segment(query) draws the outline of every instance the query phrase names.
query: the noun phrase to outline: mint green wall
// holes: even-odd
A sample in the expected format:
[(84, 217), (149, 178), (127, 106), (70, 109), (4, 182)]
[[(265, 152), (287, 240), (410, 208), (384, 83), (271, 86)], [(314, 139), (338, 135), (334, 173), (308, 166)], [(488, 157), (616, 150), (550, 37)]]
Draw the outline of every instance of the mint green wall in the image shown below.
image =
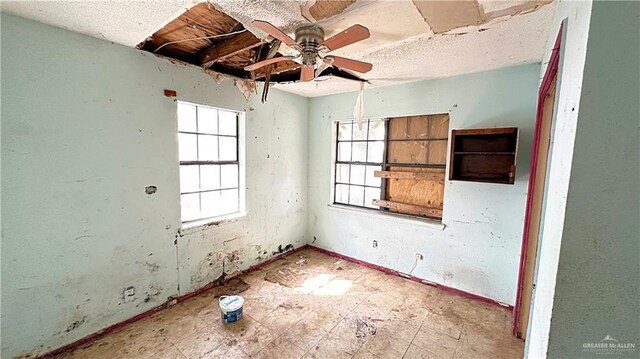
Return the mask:
[(583, 351), (583, 343), (599, 343), (607, 334), (623, 343), (635, 343), (635, 351), (617, 357), (640, 358), (640, 156), (640, 1), (594, 1), (592, 10), (573, 156), (558, 268), (548, 349), (548, 358), (601, 358), (598, 354)]
[[(1, 118), (2, 272), (2, 358), (29, 353), (42, 353), (73, 341), (165, 302), (169, 296), (184, 294), (218, 278), (222, 273), (222, 263), (216, 259), (216, 252), (235, 253), (234, 260), (225, 264), (227, 272), (244, 269), (271, 255), (280, 246), (306, 244), (306, 151), (308, 99), (271, 89), (266, 105), (254, 97), (248, 104), (231, 79), (219, 84), (196, 67), (179, 65), (144, 52), (1, 13), (2, 97)], [(247, 216), (234, 222), (176, 237), (180, 222), (175, 99), (163, 96), (163, 89), (177, 90), (178, 99), (236, 110), (246, 110)], [(128, 286), (136, 287), (137, 300), (123, 304), (122, 289)], [(145, 186), (158, 186), (156, 194), (146, 195)]]
[(559, 0), (556, 6), (555, 14), (545, 47), (545, 52), (540, 78), (546, 72), (548, 60), (555, 45), (557, 36), (562, 24), (563, 32), (558, 77), (553, 129), (545, 190), (544, 208), (542, 213), (541, 232), (538, 246), (536, 272), (534, 279), (534, 290), (528, 331), (525, 346), (525, 358), (542, 358), (546, 356), (548, 343), (561, 242), (573, 154), (578, 113), (581, 107), (580, 96), (586, 53), (592, 1)]
[[(412, 274), (420, 278), (493, 299), (510, 305), (514, 305), (524, 219), (524, 214), (539, 78), (540, 64), (529, 64), (490, 71), (429, 81), (423, 81), (365, 90), (365, 117), (389, 117), (427, 114), (450, 113), (450, 129), (505, 127), (519, 127), (520, 134), (515, 185), (509, 185), (445, 180), (445, 188), (442, 226), (435, 226), (416, 219), (402, 219), (365, 210), (337, 208), (331, 205), (332, 171), (333, 121), (351, 119), (357, 94), (353, 93), (311, 98), (309, 114), (309, 207), (308, 236), (314, 240), (314, 245), (365, 261), (406, 273), (412, 269), (416, 252), (424, 254), (424, 260), (417, 262)], [(372, 240), (377, 240), (379, 246), (373, 249)]]

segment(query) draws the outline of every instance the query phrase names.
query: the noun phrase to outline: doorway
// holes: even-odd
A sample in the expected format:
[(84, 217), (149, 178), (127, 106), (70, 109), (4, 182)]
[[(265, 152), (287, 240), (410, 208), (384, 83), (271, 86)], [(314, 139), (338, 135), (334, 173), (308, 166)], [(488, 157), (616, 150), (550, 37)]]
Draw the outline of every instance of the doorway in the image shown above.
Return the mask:
[(557, 77), (559, 62), (562, 30), (561, 26), (542, 82), (539, 91), (537, 112), (528, 189), (520, 264), (516, 303), (514, 310), (513, 335), (519, 338), (525, 338), (527, 333), (531, 310), (531, 301), (534, 290), (534, 279), (537, 255), (538, 242), (540, 233), (548, 164), (550, 151), (557, 86)]

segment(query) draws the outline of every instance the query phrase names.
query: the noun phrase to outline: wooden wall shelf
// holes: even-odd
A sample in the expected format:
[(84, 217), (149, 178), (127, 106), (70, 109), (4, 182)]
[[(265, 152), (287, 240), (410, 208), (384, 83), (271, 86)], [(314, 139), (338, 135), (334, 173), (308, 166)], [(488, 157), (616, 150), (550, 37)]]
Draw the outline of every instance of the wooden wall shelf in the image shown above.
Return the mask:
[(516, 159), (518, 140), (518, 130), (515, 126), (507, 128), (470, 129), (462, 130), (453, 130), (451, 138), (451, 149), (449, 179), (453, 180), (509, 184), (513, 184), (515, 180)]

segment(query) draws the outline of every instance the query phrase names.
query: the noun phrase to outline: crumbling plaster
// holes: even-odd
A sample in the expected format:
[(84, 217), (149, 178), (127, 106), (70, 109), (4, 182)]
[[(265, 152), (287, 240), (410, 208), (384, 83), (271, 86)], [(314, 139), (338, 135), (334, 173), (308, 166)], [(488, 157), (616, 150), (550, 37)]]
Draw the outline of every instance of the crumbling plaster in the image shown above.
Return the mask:
[[(356, 23), (362, 24), (370, 29), (372, 35), (369, 39), (338, 50), (334, 54), (370, 62), (374, 65), (373, 70), (362, 76), (371, 82), (371, 87), (458, 75), (541, 61), (549, 27), (556, 3), (517, 0), (501, 1), (492, 0), (464, 1), (479, 12), (476, 18), (462, 18), (457, 24), (469, 24), (446, 31), (433, 31), (418, 9), (424, 1), (401, 0), (385, 1), (359, 0), (337, 15), (318, 22), (330, 36)], [(79, 2), (36, 2), (2, 1), (3, 10), (50, 24), (130, 46), (135, 45), (197, 2), (184, 0), (120, 2), (116, 1), (83, 3)], [(210, 3), (239, 21), (257, 35), (262, 37), (266, 35), (251, 26), (251, 21), (257, 19), (268, 21), (292, 35), (295, 27), (309, 22), (303, 15), (303, 10), (310, 5), (308, 0), (241, 1), (237, 0), (215, 0)], [(279, 89), (308, 97), (359, 90), (359, 84), (348, 80), (331, 80), (275, 85)], [(440, 2), (436, 19), (453, 17), (455, 13), (445, 4), (453, 2)]]
[[(195, 66), (176, 64), (144, 52), (2, 13), (2, 258), (2, 341), (1, 358), (47, 352), (167, 302), (167, 298), (188, 293), (218, 279), (224, 272), (228, 275), (264, 261), (288, 246), (298, 247), (306, 243), (306, 156), (308, 99), (273, 89), (268, 103), (262, 104), (256, 96), (248, 102), (229, 80), (219, 84)], [(164, 96), (165, 88), (177, 91), (177, 99), (246, 112), (246, 216), (208, 228), (181, 232), (175, 98)], [(135, 287), (135, 301), (124, 302), (123, 288)]]

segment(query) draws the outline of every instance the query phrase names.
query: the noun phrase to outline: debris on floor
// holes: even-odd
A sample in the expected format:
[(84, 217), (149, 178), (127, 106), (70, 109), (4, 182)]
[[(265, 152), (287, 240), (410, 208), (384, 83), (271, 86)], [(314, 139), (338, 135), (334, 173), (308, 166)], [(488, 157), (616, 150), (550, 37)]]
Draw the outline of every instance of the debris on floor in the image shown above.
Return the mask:
[(356, 337), (359, 339), (364, 339), (369, 335), (375, 335), (377, 330), (377, 328), (372, 324), (368, 321), (372, 318), (363, 317), (361, 318), (357, 318), (356, 321)]
[(294, 263), (299, 266), (303, 266), (305, 265), (307, 261), (307, 257), (303, 255), (298, 255), (299, 260)]
[[(398, 357), (405, 353), (405, 358), (453, 357), (479, 359), (521, 359), (525, 342), (511, 336), (511, 312), (504, 308), (466, 299), (432, 287), (412, 282), (353, 264), (307, 250), (265, 265), (264, 269), (225, 281), (222, 275), (220, 279), (221, 285), (133, 324), (122, 331), (111, 333), (58, 358), (90, 358), (94, 359), (191, 357), (195, 353), (206, 353), (204, 357), (227, 358), (300, 358), (305, 357), (340, 358), (345, 356), (345, 348), (353, 348), (352, 353), (371, 354), (367, 357), (389, 358)], [(297, 290), (303, 281), (327, 277), (345, 281), (341, 276), (357, 269), (373, 279), (365, 283), (355, 281), (346, 293), (331, 292), (311, 293)], [(242, 309), (244, 318), (234, 324), (223, 324), (218, 301), (211, 296), (233, 295), (241, 292), (245, 300)], [(390, 286), (394, 287), (392, 296), (405, 299), (402, 303), (394, 304), (388, 315), (380, 311), (380, 305), (388, 296), (380, 293), (390, 291)], [(295, 340), (306, 343), (307, 352), (292, 345)], [(300, 258), (299, 254), (308, 258), (306, 264), (302, 267), (295, 264)], [(330, 281), (323, 284), (320, 288), (335, 289)], [(177, 340), (178, 346), (161, 344)], [(253, 282), (264, 279), (277, 284)], [(275, 326), (286, 330), (280, 331), (268, 329)], [(337, 267), (344, 268), (343, 272), (335, 272)], [(358, 315), (346, 315), (357, 311)], [(461, 330), (468, 324), (469, 330)]]
[(226, 295), (230, 296), (232, 295), (236, 295), (245, 291), (250, 288), (250, 285), (243, 280), (239, 278), (233, 278), (221, 285), (222, 286), (215, 287), (211, 290), (214, 294), (214, 298), (217, 298), (221, 296)]
[(282, 268), (270, 271), (265, 274), (264, 280), (272, 283), (276, 283), (289, 288), (293, 288), (301, 286), (307, 278), (305, 274), (291, 268)]

